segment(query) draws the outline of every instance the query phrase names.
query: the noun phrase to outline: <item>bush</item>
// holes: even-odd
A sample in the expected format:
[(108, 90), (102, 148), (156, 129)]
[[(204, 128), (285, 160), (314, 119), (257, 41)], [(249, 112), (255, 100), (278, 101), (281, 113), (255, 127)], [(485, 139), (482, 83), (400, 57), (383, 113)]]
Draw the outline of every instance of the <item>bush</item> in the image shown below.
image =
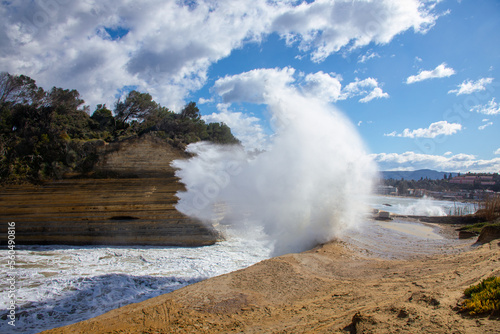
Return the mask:
[(486, 314), (487, 313), (500, 315), (500, 277), (489, 277), (477, 285), (472, 285), (464, 291), (464, 295), (468, 298), (462, 306), (462, 310), (472, 315)]
[(482, 218), (487, 221), (491, 221), (496, 219), (500, 217), (500, 196), (495, 194), (496, 195), (491, 195), (487, 197), (483, 203), (481, 204), (480, 208), (476, 213), (476, 215)]

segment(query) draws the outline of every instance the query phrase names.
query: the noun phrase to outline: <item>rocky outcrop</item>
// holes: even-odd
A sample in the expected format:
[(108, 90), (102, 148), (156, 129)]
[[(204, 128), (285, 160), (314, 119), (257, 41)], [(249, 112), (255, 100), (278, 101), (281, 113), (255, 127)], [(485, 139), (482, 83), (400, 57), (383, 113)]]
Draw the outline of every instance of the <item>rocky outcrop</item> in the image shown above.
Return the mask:
[[(145, 136), (107, 145), (100, 148), (100, 157), (97, 170), (119, 178), (93, 179), (68, 179), (37, 186), (31, 185), (13, 186), (0, 188), (0, 233), (7, 233), (7, 222), (16, 222), (16, 243), (21, 244), (122, 245), (153, 245), (196, 246), (211, 245), (221, 238), (214, 229), (177, 211), (175, 205), (178, 199), (175, 193), (185, 188), (174, 175), (175, 171), (170, 165), (172, 160), (185, 157), (184, 153), (174, 148), (161, 139), (149, 134)], [(7, 242), (7, 238), (2, 238), (0, 244)]]
[(185, 158), (186, 154), (182, 151), (171, 146), (164, 140), (156, 136), (152, 132), (139, 137), (135, 137), (122, 141), (105, 145), (98, 148), (99, 160), (95, 167), (96, 171), (103, 172), (109, 172), (120, 175), (129, 176), (138, 176), (143, 177), (173, 175), (174, 171), (170, 164), (173, 160)]
[[(220, 238), (213, 230), (200, 222), (189, 218), (176, 210), (175, 205), (177, 201), (176, 192), (183, 187), (174, 177), (164, 178), (73, 180), (64, 180), (40, 186), (17, 186), (0, 190), (1, 233), (6, 233), (7, 222), (14, 221), (16, 225), (16, 243), (21, 244), (124, 245), (161, 245), (194, 246), (214, 244)], [(1, 243), (5, 242), (7, 238), (2, 238)]]
[(483, 227), (477, 241), (479, 243), (487, 243), (497, 239), (500, 239), (500, 226), (498, 225), (486, 225), (488, 226)]

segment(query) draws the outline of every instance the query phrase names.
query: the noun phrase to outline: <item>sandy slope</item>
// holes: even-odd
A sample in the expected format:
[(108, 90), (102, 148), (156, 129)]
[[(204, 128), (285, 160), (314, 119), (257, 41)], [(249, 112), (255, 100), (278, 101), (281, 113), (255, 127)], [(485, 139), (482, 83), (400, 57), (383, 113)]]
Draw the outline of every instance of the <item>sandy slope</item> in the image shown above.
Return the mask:
[(500, 333), (500, 320), (486, 317), (472, 318), (458, 313), (456, 309), (465, 288), (491, 275), (500, 275), (500, 244), (498, 240), (481, 246), (473, 246), (466, 252), (421, 256), (415, 259), (382, 259), (369, 254), (363, 249), (341, 242), (333, 242), (301, 254), (291, 254), (264, 261), (245, 269), (201, 282), (159, 297), (111, 311), (99, 317), (43, 333), (225, 333), (229, 332), (246, 333)]

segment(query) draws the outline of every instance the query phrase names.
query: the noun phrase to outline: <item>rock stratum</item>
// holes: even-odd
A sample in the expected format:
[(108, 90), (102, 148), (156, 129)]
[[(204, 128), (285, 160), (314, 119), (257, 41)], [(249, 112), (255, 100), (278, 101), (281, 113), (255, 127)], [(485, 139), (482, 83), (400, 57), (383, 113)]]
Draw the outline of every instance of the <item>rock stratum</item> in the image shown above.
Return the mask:
[[(185, 188), (175, 176), (175, 170), (169, 165), (173, 159), (185, 158), (184, 153), (172, 147), (162, 140), (150, 135), (100, 147), (101, 153), (97, 168), (98, 172), (113, 175), (115, 178), (89, 179), (64, 179), (41, 185), (27, 185), (3, 186), (0, 190), (0, 233), (5, 234), (7, 230), (7, 222), (16, 222), (16, 240), (17, 244), (132, 245), (200, 246), (213, 244), (220, 239), (219, 234), (199, 221), (189, 218), (175, 209), (177, 201), (176, 192)], [(7, 238), (3, 238), (1, 242), (6, 242)]]
[(342, 242), (332, 242), (300, 254), (291, 254), (263, 261), (245, 269), (203, 281), (140, 303), (128, 305), (83, 322), (43, 332), (47, 334), (84, 333), (382, 333), (500, 333), (500, 321), (493, 317), (470, 317), (459, 312), (465, 288), (493, 275), (500, 275), (500, 245), (497, 241), (471, 248), (465, 252), (442, 254), (405, 260), (401, 259), (391, 260), (370, 256), (364, 249), (357, 249)]

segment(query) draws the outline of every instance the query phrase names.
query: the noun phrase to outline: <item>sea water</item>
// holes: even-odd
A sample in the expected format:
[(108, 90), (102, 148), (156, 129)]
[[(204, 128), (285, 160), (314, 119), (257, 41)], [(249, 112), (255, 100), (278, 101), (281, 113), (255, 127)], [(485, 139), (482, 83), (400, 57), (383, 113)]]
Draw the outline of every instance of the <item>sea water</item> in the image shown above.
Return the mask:
[[(117, 247), (95, 246), (81, 247), (59, 246), (19, 246), (16, 250), (16, 327), (10, 326), (6, 317), (9, 300), (7, 294), (8, 286), (6, 270), (0, 273), (0, 286), (2, 293), (0, 301), (0, 333), (34, 333), (88, 319), (125, 305), (142, 301), (209, 278), (244, 268), (270, 257), (272, 246), (261, 231), (229, 231), (227, 239), (212, 246), (187, 248), (175, 247)], [(388, 226), (365, 222), (359, 229), (346, 232), (344, 241), (370, 250), (373, 254), (386, 255), (390, 252), (380, 245), (395, 245), (400, 253), (406, 247), (411, 254), (423, 254), (431, 248), (446, 247), (450, 241), (436, 239), (435, 234), (420, 235), (410, 235)], [(402, 214), (410, 212), (417, 214), (445, 212), (457, 203), (452, 202), (378, 196), (373, 196), (368, 204), (372, 207)], [(0, 254), (2, 259), (7, 259), (7, 250), (1, 249)]]
[[(9, 300), (7, 294), (8, 286), (6, 270), (0, 273), (2, 296), (0, 303), (0, 333), (34, 333), (88, 319), (125, 305), (142, 301), (209, 278), (244, 268), (269, 257), (270, 251), (266, 240), (259, 237), (257, 232), (250, 238), (241, 238), (235, 235), (229, 235), (227, 240), (211, 246), (186, 248), (178, 247), (114, 247), (26, 246), (17, 248), (15, 272), (16, 284), (16, 316), (15, 327), (8, 324), (10, 320), (6, 317)], [(7, 250), (0, 250), (0, 256), (5, 259), (7, 255)]]
[(468, 202), (442, 200), (438, 200), (428, 197), (418, 198), (386, 196), (379, 196), (373, 195), (368, 198), (368, 203), (371, 208), (390, 212), (396, 214), (402, 215), (425, 216), (442, 216), (458, 214), (462, 214), (462, 215), (475, 213), (477, 210), (477, 204)]

